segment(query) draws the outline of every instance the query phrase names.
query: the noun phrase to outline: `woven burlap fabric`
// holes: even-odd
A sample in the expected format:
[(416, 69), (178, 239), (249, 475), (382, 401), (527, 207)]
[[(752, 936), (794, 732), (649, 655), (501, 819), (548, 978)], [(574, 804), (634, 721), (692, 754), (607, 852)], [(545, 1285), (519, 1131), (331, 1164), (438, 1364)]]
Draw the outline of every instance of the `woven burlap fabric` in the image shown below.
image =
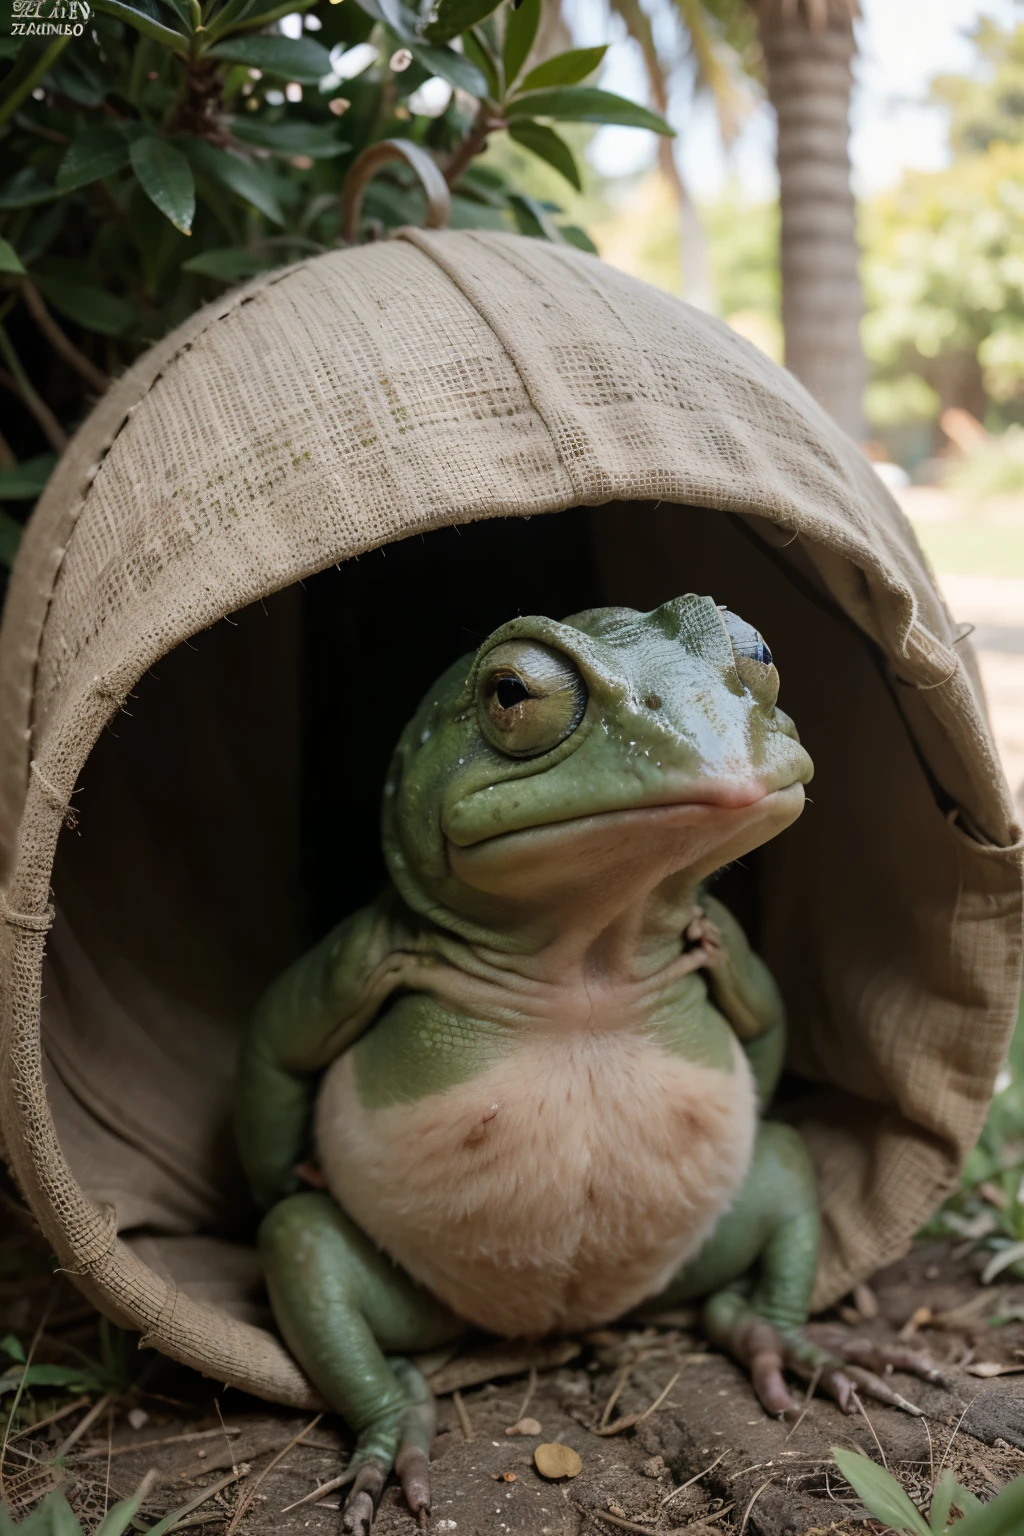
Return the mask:
[[(406, 232), (388, 243), (329, 254), (255, 282), (194, 317), (115, 384), (73, 441), (33, 517), (13, 575), (0, 638), (0, 842), (4, 884), (1, 1124), (9, 1164), (61, 1262), (106, 1312), (176, 1358), (274, 1399), (311, 1403), (313, 1393), (260, 1316), (253, 1256), (231, 1224), (230, 1156), (224, 1140), (234, 1042), (255, 988), (292, 944), (295, 883), (287, 812), (256, 823), (209, 807), (265, 805), (267, 783), (288, 787), (291, 584), (391, 541), (446, 524), (595, 507), (590, 531), (608, 600), (648, 606), (685, 590), (708, 590), (760, 624), (780, 658), (785, 698), (817, 762), (813, 808), (763, 856), (763, 947), (788, 999), (794, 1068), (816, 1087), (798, 1106), (822, 1185), (826, 1233), (816, 1299), (823, 1303), (900, 1250), (951, 1183), (978, 1131), (1013, 1019), (1020, 952), (1021, 852), (973, 670), (906, 522), (866, 462), (792, 378), (719, 323), (572, 250), (495, 234)], [(183, 643), (244, 608), (240, 626), (203, 636), (201, 665)], [(199, 867), (197, 851), (221, 843), (224, 855)]]

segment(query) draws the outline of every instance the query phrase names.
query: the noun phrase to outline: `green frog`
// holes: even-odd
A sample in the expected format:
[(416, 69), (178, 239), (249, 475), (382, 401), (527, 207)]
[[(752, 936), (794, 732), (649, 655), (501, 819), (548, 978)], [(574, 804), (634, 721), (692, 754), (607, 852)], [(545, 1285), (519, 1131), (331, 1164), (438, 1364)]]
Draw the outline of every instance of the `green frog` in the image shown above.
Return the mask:
[(427, 1516), (433, 1399), (408, 1354), (446, 1345), (471, 1329), (528, 1338), (588, 1329), (641, 1310), (702, 1300), (706, 1333), (746, 1366), (765, 1410), (784, 1415), (795, 1408), (786, 1373), (812, 1378), (851, 1412), (859, 1390), (912, 1409), (879, 1374), (893, 1364), (935, 1378), (925, 1358), (839, 1337), (822, 1346), (805, 1329), (818, 1249), (819, 1215), (813, 1166), (796, 1130), (764, 1117), (783, 1064), (786, 1019), (777, 986), (731, 914), (707, 888), (713, 873), (783, 831), (800, 815), (813, 766), (793, 723), (776, 705), (780, 679), (762, 635), (707, 596), (683, 595), (646, 614), (621, 607), (511, 620), (440, 677), (401, 736), (383, 790), (383, 846), (391, 884), (375, 901), (341, 923), (268, 990), (245, 1040), (238, 1078), (237, 1133), (252, 1191), (266, 1211), (259, 1238), (272, 1307), (285, 1341), (324, 1397), (358, 1435), (342, 1528), (367, 1533), (385, 1480), (394, 1469), (417, 1516)]

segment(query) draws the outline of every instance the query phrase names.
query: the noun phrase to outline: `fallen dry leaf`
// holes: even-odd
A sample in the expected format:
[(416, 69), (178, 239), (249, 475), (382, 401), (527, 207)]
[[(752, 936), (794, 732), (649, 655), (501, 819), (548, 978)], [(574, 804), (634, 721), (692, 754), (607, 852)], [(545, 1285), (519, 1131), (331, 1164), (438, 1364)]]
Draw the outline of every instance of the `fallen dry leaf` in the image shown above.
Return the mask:
[(870, 1286), (863, 1282), (855, 1285), (853, 1292), (853, 1298), (856, 1309), (862, 1318), (866, 1320), (875, 1320), (879, 1314), (879, 1308), (877, 1299)]
[(556, 1442), (540, 1444), (534, 1451), (534, 1464), (544, 1478), (553, 1479), (564, 1477), (576, 1477), (582, 1471), (582, 1461), (578, 1453), (569, 1446)]
[(965, 1371), (977, 1377), (988, 1378), (1024, 1372), (1024, 1364), (1009, 1364), (987, 1361), (979, 1361), (964, 1367)]
[(919, 1329), (932, 1321), (933, 1316), (932, 1309), (927, 1306), (921, 1306), (916, 1309), (908, 1320), (900, 1330), (898, 1336), (901, 1340), (905, 1341), (912, 1337)]
[(515, 1436), (524, 1435), (531, 1436), (540, 1434), (542, 1430), (541, 1424), (534, 1418), (525, 1417), (505, 1429), (506, 1436)]

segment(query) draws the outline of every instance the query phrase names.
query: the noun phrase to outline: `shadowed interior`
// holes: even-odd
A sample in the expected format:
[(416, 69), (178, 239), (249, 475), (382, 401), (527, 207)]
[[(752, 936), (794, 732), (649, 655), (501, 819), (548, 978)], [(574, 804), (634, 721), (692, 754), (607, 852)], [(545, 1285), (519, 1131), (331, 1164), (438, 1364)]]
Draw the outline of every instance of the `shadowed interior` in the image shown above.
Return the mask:
[[(828, 1184), (828, 1128), (851, 1118), (902, 1123), (869, 1052), (849, 1055), (844, 1089), (814, 1087), (836, 1074), (820, 1064), (818, 1041), (833, 1040), (851, 982), (848, 961), (830, 978), (828, 947), (841, 927), (844, 956), (862, 926), (865, 978), (897, 964), (903, 943), (928, 915), (910, 913), (889, 870), (930, 852), (935, 909), (952, 914), (959, 869), (936, 802), (873, 647), (785, 553), (772, 552), (738, 517), (686, 507), (640, 503), (447, 528), (385, 547), (256, 604), (174, 651), (149, 674), (96, 747), (82, 775), (77, 828), (62, 833), (53, 880), (59, 916), (49, 946), (44, 1011), (48, 1090), (62, 1147), (87, 1195), (116, 1206), (120, 1226), (146, 1260), (191, 1294), (246, 1317), (261, 1316), (255, 1262), (248, 1247), (255, 1220), (242, 1191), (227, 1121), (238, 1033), (259, 993), (287, 962), (383, 884), (377, 801), (396, 735), (435, 676), (515, 613), (565, 614), (608, 603), (648, 609), (687, 591), (710, 594), (764, 633), (782, 676), (780, 704), (795, 719), (817, 769), (808, 807), (797, 826), (720, 876), (716, 888), (775, 970), (791, 1013), (797, 1106), (812, 1144), (821, 1126), (820, 1170)], [(847, 895), (836, 887), (842, 865), (859, 864), (858, 882)], [(821, 949), (817, 964), (805, 964), (809, 943)], [(940, 930), (933, 965), (942, 975)], [(876, 907), (865, 911), (865, 881)]]

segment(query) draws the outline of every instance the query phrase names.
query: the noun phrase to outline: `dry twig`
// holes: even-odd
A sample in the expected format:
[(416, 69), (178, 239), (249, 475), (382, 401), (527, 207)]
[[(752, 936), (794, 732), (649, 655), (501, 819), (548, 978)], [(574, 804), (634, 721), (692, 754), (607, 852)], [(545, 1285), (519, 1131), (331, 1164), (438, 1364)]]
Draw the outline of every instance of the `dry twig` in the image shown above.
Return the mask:
[(322, 1419), (323, 1414), (319, 1413), (284, 1447), (258, 1475), (248, 1490), (245, 1498), (239, 1502), (227, 1528), (225, 1536), (233, 1536), (255, 1496), (256, 1491), (269, 1472), (287, 1456)]
[(456, 1389), (452, 1394), (453, 1400), (465, 1440), (469, 1441), (474, 1438), (471, 1424), (460, 1391)]

